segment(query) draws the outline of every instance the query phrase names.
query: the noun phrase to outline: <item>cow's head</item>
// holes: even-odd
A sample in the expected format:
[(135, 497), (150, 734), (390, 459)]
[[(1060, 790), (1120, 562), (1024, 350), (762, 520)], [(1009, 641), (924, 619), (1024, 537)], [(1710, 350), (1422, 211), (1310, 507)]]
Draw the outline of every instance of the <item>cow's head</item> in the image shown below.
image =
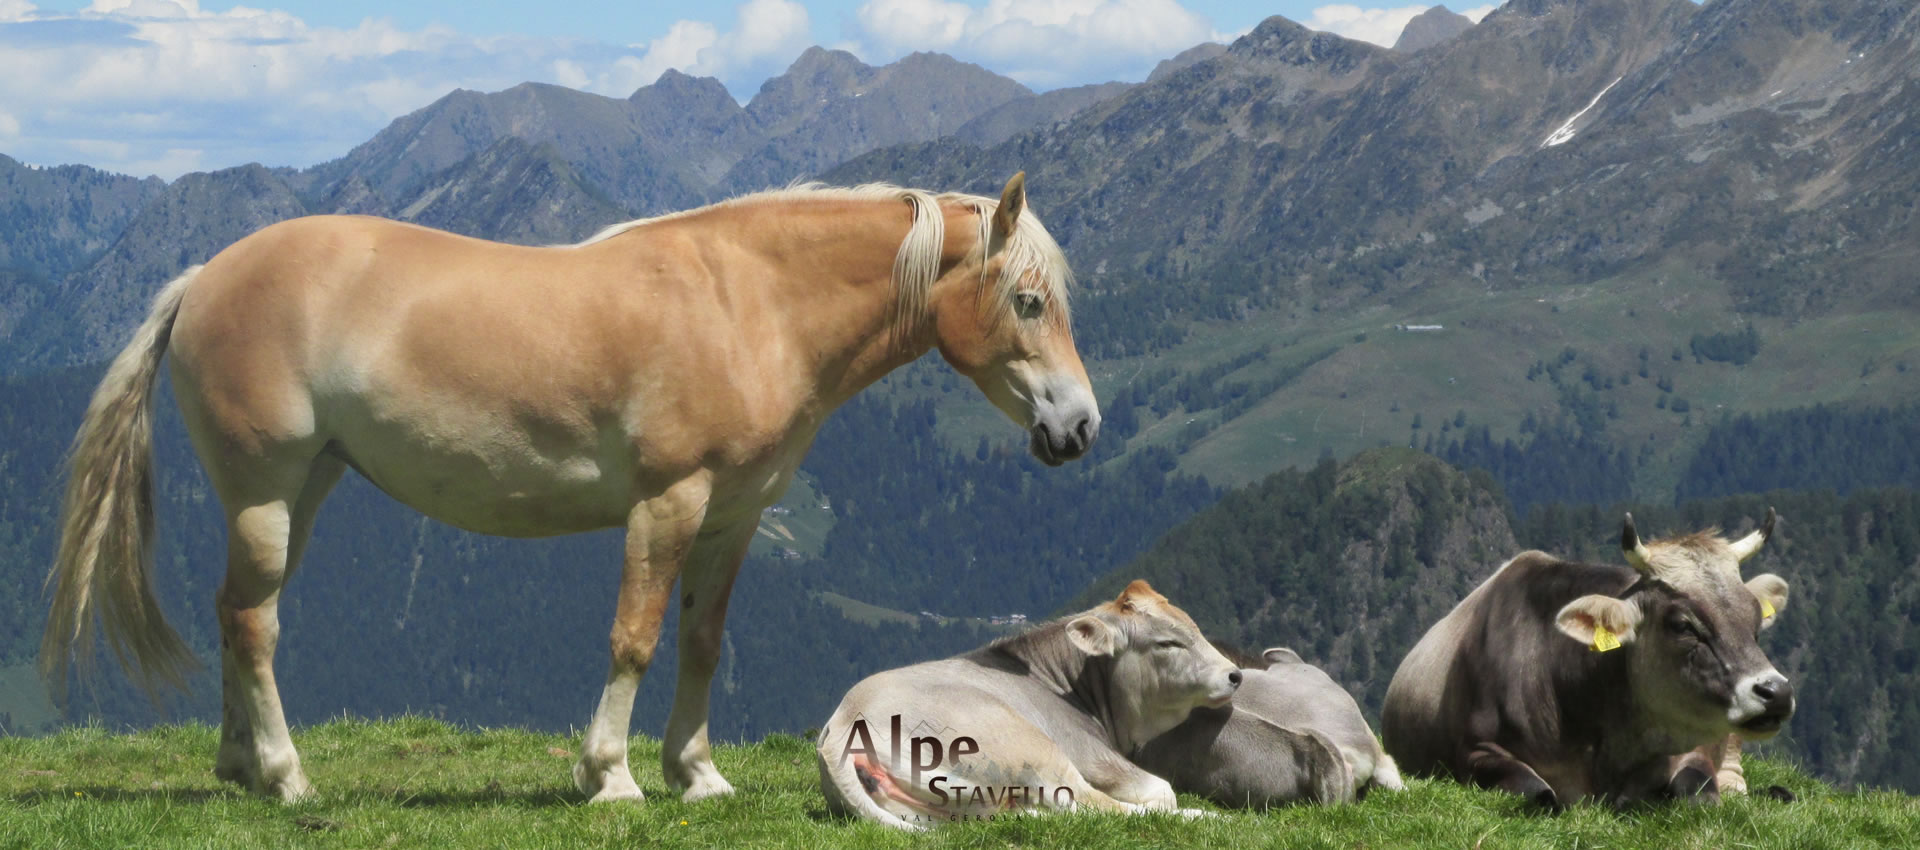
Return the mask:
[(1615, 644), (1628, 654), (1635, 699), (1664, 729), (1705, 740), (1732, 732), (1753, 740), (1773, 736), (1795, 710), (1792, 684), (1774, 668), (1758, 644), (1758, 632), (1772, 625), (1787, 605), (1787, 582), (1769, 573), (1742, 582), (1738, 564), (1758, 551), (1772, 531), (1776, 515), (1770, 507), (1761, 527), (1737, 542), (1719, 537), (1717, 529), (1643, 544), (1628, 514), (1621, 537), (1624, 554), (1643, 577), (1619, 597), (1589, 594), (1566, 605), (1556, 619), (1562, 633), (1602, 651)]
[(1116, 714), (1117, 734), (1127, 746), (1144, 742), (1180, 724), (1195, 707), (1227, 705), (1242, 680), (1240, 669), (1205, 638), (1189, 616), (1141, 580), (1135, 580), (1114, 600), (1075, 618), (1065, 625), (1068, 639), (1077, 650), (1091, 657), (1112, 657), (1108, 694)]

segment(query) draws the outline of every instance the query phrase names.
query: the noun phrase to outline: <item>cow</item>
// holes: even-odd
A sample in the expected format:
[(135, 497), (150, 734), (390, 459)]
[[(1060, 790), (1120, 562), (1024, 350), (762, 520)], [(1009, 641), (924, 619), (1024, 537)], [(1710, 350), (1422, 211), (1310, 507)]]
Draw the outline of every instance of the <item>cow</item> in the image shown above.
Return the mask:
[(1009, 810), (1087, 809), (1123, 812), (1176, 809), (1175, 791), (1168, 782), (1131, 763), (1124, 754), (1182, 722), (1194, 707), (1227, 705), (1242, 680), (1242, 672), (1203, 637), (1190, 617), (1142, 581), (1134, 581), (1114, 600), (961, 655), (878, 673), (855, 684), (820, 732), (817, 751), (822, 789), (832, 810), (912, 831), (955, 820), (985, 819)]
[(1177, 791), (1198, 794), (1224, 806), (1258, 808), (1293, 802), (1340, 803), (1362, 798), (1370, 788), (1405, 789), (1394, 762), (1384, 752), (1352, 696), (1323, 671), (1305, 662), (1291, 649), (1271, 648), (1255, 658), (1227, 652), (1243, 669), (1243, 681), (1230, 706), (1222, 708), (1196, 708), (1184, 723), (1150, 741), (1132, 756), (1134, 763), (1168, 780)]
[(1788, 582), (1770, 573), (1742, 582), (1738, 564), (1755, 554), (1771, 534), (1777, 517), (1770, 507), (1759, 529), (1731, 543), (1716, 529), (1643, 543), (1628, 513), (1620, 540), (1627, 565), (1571, 563), (1537, 551), (1523, 552), (1502, 566), (1426, 633), (1401, 664), (1390, 685), (1382, 714), (1385, 749), (1411, 774), (1448, 776), (1483, 787), (1509, 791), (1555, 811), (1585, 797), (1619, 806), (1675, 798), (1717, 803), (1721, 791), (1741, 792), (1738, 741), (1770, 738), (1791, 717), (1795, 704), (1792, 686), (1761, 651), (1756, 637), (1787, 607)]

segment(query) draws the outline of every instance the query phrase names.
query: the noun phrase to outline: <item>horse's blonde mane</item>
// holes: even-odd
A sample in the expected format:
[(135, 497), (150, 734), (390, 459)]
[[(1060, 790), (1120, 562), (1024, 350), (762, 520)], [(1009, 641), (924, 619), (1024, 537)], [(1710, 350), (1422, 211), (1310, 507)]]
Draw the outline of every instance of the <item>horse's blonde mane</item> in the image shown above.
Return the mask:
[[(945, 218), (938, 212), (942, 203), (969, 205), (977, 212), (978, 243), (985, 252), (990, 240), (993, 213), (1000, 207), (997, 199), (961, 193), (939, 193), (882, 183), (843, 187), (807, 182), (740, 196), (707, 206), (615, 224), (572, 246), (581, 247), (596, 244), (654, 223), (687, 217), (714, 209), (760, 203), (819, 200), (899, 200), (912, 204), (914, 220), (896, 256), (892, 274), (898, 293), (899, 326), (905, 328), (926, 313), (929, 292), (938, 277), (945, 236)], [(1063, 325), (1070, 321), (1069, 296), (1074, 281), (1064, 253), (1030, 208), (1022, 211), (1013, 234), (1002, 247), (1005, 257), (1000, 274), (989, 294), (1001, 304), (1009, 304), (1025, 279), (1043, 287), (1052, 320)]]

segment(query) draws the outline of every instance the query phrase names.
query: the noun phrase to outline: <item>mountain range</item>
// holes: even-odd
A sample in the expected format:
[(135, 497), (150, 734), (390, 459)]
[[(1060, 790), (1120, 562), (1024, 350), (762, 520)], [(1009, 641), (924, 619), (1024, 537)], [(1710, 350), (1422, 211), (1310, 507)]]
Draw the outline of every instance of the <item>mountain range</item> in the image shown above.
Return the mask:
[[(6, 372), (97, 360), (117, 348), (120, 333), (141, 314), (152, 287), (266, 223), (305, 214), (344, 213), (383, 215), (480, 236), (532, 244), (576, 241), (610, 223), (679, 209), (811, 176), (870, 148), (951, 136), (992, 143), (1032, 126), (1052, 125), (1130, 86), (1116, 83), (1036, 94), (1010, 79), (940, 54), (917, 53), (876, 68), (843, 51), (811, 48), (742, 107), (717, 80), (669, 71), (623, 100), (532, 82), (492, 94), (458, 90), (395, 122), (339, 159), (305, 169), (265, 168), (257, 164), (185, 176), (169, 184), (110, 175), (79, 166), (40, 170), (0, 160), (0, 190), (8, 236), (0, 250), (0, 351)], [(34, 310), (79, 317), (72, 325), (22, 322)]]

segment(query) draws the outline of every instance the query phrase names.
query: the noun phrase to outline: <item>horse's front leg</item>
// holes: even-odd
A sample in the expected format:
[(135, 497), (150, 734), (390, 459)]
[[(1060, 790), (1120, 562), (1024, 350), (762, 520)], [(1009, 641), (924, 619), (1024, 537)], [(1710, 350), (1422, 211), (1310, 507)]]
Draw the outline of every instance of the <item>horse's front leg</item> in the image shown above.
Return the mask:
[(725, 614), (734, 582), (759, 519), (756, 514), (723, 527), (703, 529), (690, 554), (681, 579), (681, 610), (678, 635), (678, 678), (673, 706), (666, 729), (662, 758), (664, 775), (669, 788), (682, 791), (684, 802), (733, 793), (733, 788), (713, 764), (708, 737), (710, 686), (723, 648)]
[(659, 640), (661, 625), (680, 571), (703, 520), (710, 491), (710, 480), (703, 475), (683, 481), (658, 496), (636, 505), (629, 513), (624, 565), (610, 638), (611, 660), (609, 676), (582, 743), (581, 757), (574, 767), (575, 785), (595, 802), (644, 799), (633, 779), (626, 759), (632, 709), (638, 686), (651, 662)]

